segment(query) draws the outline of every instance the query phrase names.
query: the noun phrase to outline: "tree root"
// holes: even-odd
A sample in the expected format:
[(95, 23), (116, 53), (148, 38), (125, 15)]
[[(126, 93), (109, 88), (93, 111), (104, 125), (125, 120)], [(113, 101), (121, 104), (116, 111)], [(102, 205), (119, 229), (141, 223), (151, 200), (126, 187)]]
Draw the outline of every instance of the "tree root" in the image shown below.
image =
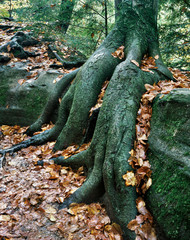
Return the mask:
[(56, 140), (57, 136), (56, 132), (52, 129), (48, 130), (47, 130), (26, 140), (20, 143), (16, 144), (11, 147), (6, 149), (2, 149), (0, 150), (0, 154), (4, 155), (4, 154), (8, 153), (12, 153), (11, 154), (20, 150), (24, 148), (26, 148), (32, 145), (34, 146), (37, 145), (41, 145), (47, 142), (47, 141), (51, 141)]
[(50, 96), (47, 102), (39, 119), (34, 123), (30, 126), (26, 132), (26, 134), (30, 136), (35, 132), (39, 131), (41, 128), (43, 124), (50, 122), (56, 108), (58, 108), (59, 102), (59, 98), (61, 98), (66, 93), (68, 88), (73, 80), (76, 76), (80, 69), (80, 68), (69, 73), (62, 77), (58, 83), (56, 84), (55, 89)]
[[(80, 67), (87, 61), (82, 60), (76, 61), (70, 62), (72, 61), (66, 61), (61, 58), (56, 52), (56, 51), (52, 45), (49, 45), (48, 48), (49, 51), (50, 49), (51, 53), (52, 54), (56, 57), (58, 61), (62, 63), (62, 67), (67, 68), (65, 69), (70, 69), (74, 67)], [(53, 68), (58, 67), (59, 69), (60, 65), (53, 64), (51, 65), (49, 66), (51, 67), (55, 67)]]
[(65, 158), (61, 156), (56, 158), (52, 158), (51, 160), (53, 160), (55, 164), (61, 165), (64, 166), (69, 166), (74, 169), (78, 169), (81, 166), (85, 166), (89, 168), (90, 168), (89, 158), (88, 160), (87, 157), (87, 150), (86, 150), (82, 152), (81, 152), (76, 155), (74, 155), (70, 157), (65, 159)]
[(30, 56), (35, 57), (33, 56), (38, 56), (38, 53), (37, 55), (34, 53), (26, 51), (24, 49), (25, 46), (29, 46), (36, 45), (38, 42), (39, 41), (33, 38), (28, 34), (26, 34), (23, 32), (18, 32), (12, 37), (11, 41), (5, 44), (0, 47), (0, 52), (8, 52), (13, 53), (15, 57), (18, 57), (22, 59), (28, 58)]

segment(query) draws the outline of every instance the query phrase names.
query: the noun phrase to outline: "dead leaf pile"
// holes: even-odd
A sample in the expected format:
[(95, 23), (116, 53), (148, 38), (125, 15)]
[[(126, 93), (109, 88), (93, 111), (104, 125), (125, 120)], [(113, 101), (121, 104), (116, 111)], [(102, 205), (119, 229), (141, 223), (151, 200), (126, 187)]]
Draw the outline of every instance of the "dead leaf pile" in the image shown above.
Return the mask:
[(153, 58), (154, 57), (149, 57), (145, 55), (142, 61), (141, 62), (141, 67), (140, 65), (141, 70), (148, 72), (154, 73), (154, 72), (150, 70), (152, 69), (157, 69), (156, 65), (155, 60), (159, 58), (159, 56), (157, 55)]
[[(58, 205), (74, 192), (82, 185), (86, 178), (82, 166), (75, 172), (70, 168), (57, 165), (48, 159), (58, 156), (64, 156), (65, 158), (84, 150), (90, 145), (86, 143), (80, 147), (75, 145), (71, 146), (64, 150), (52, 153), (55, 142), (49, 142), (41, 146), (31, 146), (11, 155), (7, 154), (5, 167), (1, 170), (0, 175), (0, 238), (9, 240), (38, 239), (54, 240), (63, 239), (93, 239), (115, 239), (122, 240), (120, 227), (116, 224), (111, 222), (104, 208), (98, 203), (94, 203), (89, 205), (83, 204), (72, 204), (70, 208), (58, 211)], [(0, 148), (6, 148), (12, 145), (28, 138), (24, 133), (27, 128), (21, 128), (17, 125), (12, 127), (5, 125), (0, 127), (1, 138), (0, 143)], [(44, 159), (44, 166), (38, 166), (37, 161)], [(54, 125), (47, 125), (43, 127), (43, 131), (52, 127)]]

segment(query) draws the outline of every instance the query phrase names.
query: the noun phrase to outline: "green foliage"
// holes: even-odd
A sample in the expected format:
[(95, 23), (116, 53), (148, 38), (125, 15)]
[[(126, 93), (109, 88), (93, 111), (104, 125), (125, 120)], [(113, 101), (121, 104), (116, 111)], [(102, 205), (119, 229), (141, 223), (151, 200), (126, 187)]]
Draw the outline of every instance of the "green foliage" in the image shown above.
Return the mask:
[[(105, 37), (106, 30), (109, 32), (114, 23), (114, 1), (102, 0), (79, 0), (73, 1), (69, 0), (65, 1), (59, 0), (40, 0), (42, 1), (34, 0), (25, 0), (25, 2), (19, 0), (19, 7), (15, 11), (19, 20), (25, 22), (32, 23), (31, 29), (37, 34), (43, 33), (44, 39), (61, 40), (67, 41), (69, 45), (73, 47), (87, 55), (91, 54)], [(72, 6), (69, 6), (75, 2), (75, 5), (72, 14), (71, 21), (69, 21), (69, 28), (65, 36), (62, 26), (64, 21), (67, 23), (69, 16), (67, 16), (67, 10)], [(107, 30), (105, 29), (106, 21), (105, 16), (107, 12)], [(64, 17), (62, 14), (64, 11)]]
[(10, 8), (10, 1), (6, 0), (0, 0), (0, 16), (5, 17), (9, 17), (9, 11), (8, 11)]
[[(82, 51), (85, 50), (88, 55), (92, 53), (98, 46), (106, 36), (105, 9), (105, 1), (95, 0), (86, 0), (82, 1), (78, 1), (74, 9), (72, 21), (68, 32), (70, 35), (69, 37), (73, 45), (78, 48)], [(112, 27), (114, 23), (114, 10), (113, 1), (106, 1), (107, 5), (108, 13), (108, 19), (107, 17), (108, 22), (107, 31), (109, 32)]]
[(158, 22), (160, 39), (160, 47), (162, 54), (163, 58), (167, 65), (171, 67), (175, 67), (184, 69), (188, 69), (190, 62), (190, 58), (189, 54), (190, 46), (189, 35), (190, 27), (189, 20), (190, 14), (188, 1), (183, 0), (162, 0), (161, 3)]

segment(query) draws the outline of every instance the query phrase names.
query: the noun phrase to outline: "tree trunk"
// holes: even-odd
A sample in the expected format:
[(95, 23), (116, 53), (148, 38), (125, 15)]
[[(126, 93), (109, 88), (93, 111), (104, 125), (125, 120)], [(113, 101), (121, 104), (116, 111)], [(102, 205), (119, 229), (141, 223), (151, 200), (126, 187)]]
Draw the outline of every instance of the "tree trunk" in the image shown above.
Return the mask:
[(117, 22), (117, 18), (119, 15), (119, 11), (122, 0), (115, 0), (115, 19)]
[(75, 0), (72, 1), (68, 0), (62, 0), (61, 7), (61, 9), (59, 17), (60, 25), (64, 33), (66, 33), (68, 28), (70, 24), (72, 14), (75, 3)]
[[(80, 144), (84, 136), (84, 131), (87, 127), (90, 109), (95, 105), (102, 86), (105, 80), (110, 79), (109, 84), (104, 97), (103, 104), (100, 110), (90, 147), (84, 151), (67, 159), (61, 157), (54, 159), (55, 163), (73, 167), (85, 165), (88, 170), (88, 174), (87, 179), (81, 188), (72, 194), (61, 206), (61, 208), (67, 207), (73, 202), (91, 202), (96, 200), (103, 196), (104, 201), (108, 211), (112, 219), (121, 225), (123, 231), (124, 239), (130, 240), (135, 238), (135, 234), (126, 227), (129, 221), (135, 218), (137, 213), (135, 204), (136, 194), (135, 188), (131, 186), (126, 187), (122, 177), (127, 171), (132, 170), (128, 163), (129, 153), (133, 146), (133, 142), (135, 138), (135, 127), (136, 117), (140, 99), (145, 90), (144, 85), (146, 83), (152, 84), (162, 79), (173, 77), (164, 65), (159, 52), (156, 21), (157, 11), (157, 1), (153, 0), (123, 0), (115, 27), (110, 33), (102, 44), (82, 67), (77, 74), (73, 83), (66, 92), (62, 99), (59, 111), (59, 116), (54, 128), (39, 135), (33, 137), (29, 140), (16, 147), (11, 151), (17, 151), (19, 147), (27, 146), (30, 144), (40, 144), (53, 139), (57, 139), (54, 150), (62, 149), (73, 143)], [(157, 69), (153, 70), (154, 73), (146, 72), (142, 71), (139, 67), (134, 64), (134, 60), (140, 64), (142, 59), (145, 54), (154, 57), (158, 55), (155, 60)], [(123, 45), (125, 48), (125, 57), (121, 59), (113, 57), (112, 54), (116, 49)], [(29, 130), (37, 131), (43, 122), (38, 120), (37, 124), (32, 125)], [(53, 101), (57, 101), (55, 96)]]

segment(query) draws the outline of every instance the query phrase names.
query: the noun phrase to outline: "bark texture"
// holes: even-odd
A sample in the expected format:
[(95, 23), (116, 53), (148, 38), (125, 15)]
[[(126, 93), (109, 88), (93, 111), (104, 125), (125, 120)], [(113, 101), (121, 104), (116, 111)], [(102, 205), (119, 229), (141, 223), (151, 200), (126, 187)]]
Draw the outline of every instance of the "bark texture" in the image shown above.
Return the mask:
[[(61, 205), (61, 208), (67, 207), (73, 202), (91, 202), (103, 197), (105, 203), (108, 211), (112, 219), (122, 226), (124, 239), (131, 240), (135, 238), (135, 234), (126, 228), (130, 220), (134, 219), (137, 213), (135, 203), (136, 195), (135, 188), (131, 187), (126, 187), (122, 176), (132, 168), (128, 165), (129, 151), (131, 150), (135, 136), (135, 126), (136, 116), (141, 96), (145, 91), (144, 84), (147, 83), (151, 84), (167, 77), (172, 78), (171, 74), (163, 64), (159, 51), (156, 22), (157, 7), (154, 0), (145, 0), (131, 1), (123, 0), (119, 16), (115, 27), (102, 44), (81, 68), (77, 74), (72, 84), (63, 96), (59, 109), (59, 116), (54, 128), (39, 135), (33, 137), (29, 140), (12, 148), (13, 151), (17, 151), (20, 147), (27, 146), (31, 144), (40, 144), (46, 141), (56, 139), (55, 150), (62, 149), (73, 143), (81, 143), (84, 136), (84, 129), (88, 128), (89, 110), (95, 105), (98, 95), (105, 80), (110, 80), (97, 121), (90, 147), (87, 150), (80, 153), (67, 159), (61, 157), (54, 159), (55, 163), (74, 167), (84, 165), (88, 171), (85, 183)], [(134, 60), (140, 64), (144, 54), (148, 54), (153, 57), (158, 54), (160, 56), (156, 61), (157, 69), (152, 73), (144, 72), (130, 60)], [(111, 55), (116, 49), (123, 45), (125, 48), (125, 56), (123, 59), (115, 58)], [(40, 119), (29, 128), (30, 133), (35, 132), (46, 119), (43, 115)], [(57, 97), (61, 92), (58, 87), (57, 93), (51, 96), (53, 100), (48, 100), (52, 103), (57, 101)], [(52, 104), (49, 111), (47, 106), (44, 111), (44, 115), (47, 111), (51, 112)], [(4, 153), (12, 150), (5, 150)]]

